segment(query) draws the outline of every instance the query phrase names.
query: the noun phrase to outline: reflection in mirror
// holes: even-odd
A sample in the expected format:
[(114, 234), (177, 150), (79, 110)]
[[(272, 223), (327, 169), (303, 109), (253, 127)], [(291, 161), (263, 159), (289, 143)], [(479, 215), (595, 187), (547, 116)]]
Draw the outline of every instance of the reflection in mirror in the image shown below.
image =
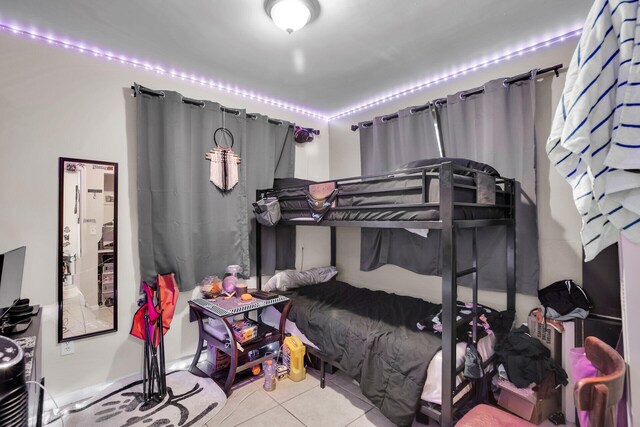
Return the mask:
[(72, 340), (77, 338), (110, 332), (117, 330), (117, 163), (111, 163), (76, 159), (60, 158), (59, 277), (59, 342)]

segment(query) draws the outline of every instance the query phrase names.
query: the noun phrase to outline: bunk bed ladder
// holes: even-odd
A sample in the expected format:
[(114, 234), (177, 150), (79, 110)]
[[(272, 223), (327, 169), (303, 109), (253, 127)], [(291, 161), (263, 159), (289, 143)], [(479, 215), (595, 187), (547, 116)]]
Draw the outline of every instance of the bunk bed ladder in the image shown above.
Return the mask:
[(455, 389), (456, 367), (455, 346), (456, 312), (455, 308), (457, 297), (456, 268), (456, 249), (455, 232), (453, 218), (454, 207), (453, 200), (453, 164), (448, 162), (442, 164), (440, 168), (439, 184), (440, 188), (440, 220), (442, 224), (441, 240), (442, 262), (442, 325), (443, 329), (442, 340), (442, 399), (440, 423), (443, 427), (451, 426), (453, 422), (453, 397)]

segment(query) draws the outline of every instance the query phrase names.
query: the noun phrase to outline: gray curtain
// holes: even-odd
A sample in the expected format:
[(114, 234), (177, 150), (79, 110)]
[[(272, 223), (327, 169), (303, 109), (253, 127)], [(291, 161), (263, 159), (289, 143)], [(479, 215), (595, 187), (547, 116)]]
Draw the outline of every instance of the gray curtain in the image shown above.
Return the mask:
[[(497, 169), (503, 176), (515, 178), (522, 184), (517, 210), (516, 242), (517, 246), (516, 260), (517, 292), (533, 295), (537, 293), (539, 269), (535, 179), (535, 79), (511, 85), (503, 85), (504, 79), (498, 79), (485, 84), (485, 93), (466, 97), (460, 93), (447, 97), (447, 103), (438, 105), (439, 124), (442, 130), (445, 156), (466, 158), (489, 164)], [(439, 232), (431, 229), (426, 239), (401, 230), (388, 244), (379, 234), (373, 238), (363, 236), (361, 266), (363, 270), (371, 270), (387, 263), (391, 263), (421, 274), (440, 275), (441, 269)], [(482, 289), (502, 291), (506, 289), (506, 239), (504, 227), (492, 227), (478, 230), (479, 264), (479, 284)], [(361, 151), (381, 150), (380, 145), (386, 145), (385, 150), (398, 146), (403, 158), (392, 165), (369, 153), (362, 153), (363, 175), (374, 169), (379, 163), (388, 170), (399, 167), (407, 156), (412, 160), (438, 156), (416, 150), (412, 155), (405, 152), (408, 144), (392, 139), (400, 133), (392, 134), (378, 128), (375, 121), (371, 128), (361, 130)], [(471, 231), (457, 233), (459, 269), (471, 267)], [(469, 286), (471, 277), (460, 279), (460, 284)], [(428, 140), (427, 144), (430, 148), (434, 144)], [(371, 133), (380, 133), (375, 138)]]
[[(179, 93), (164, 90), (164, 96), (145, 95), (136, 84), (137, 102), (137, 168), (139, 249), (142, 280), (152, 281), (158, 273), (176, 272), (181, 292), (192, 289), (206, 276), (223, 273), (225, 265), (240, 264), (246, 276), (250, 270), (249, 222), (251, 211), (247, 208), (255, 198), (255, 187), (272, 187), (274, 174), (293, 176), (293, 143), (291, 138), (285, 143), (284, 132), (280, 140), (273, 128), (286, 129), (290, 124), (285, 122), (280, 126), (269, 124), (265, 117), (260, 116), (255, 120), (248, 118), (244, 110), (239, 110), (239, 114), (223, 113), (219, 103), (204, 101), (202, 106), (185, 103)], [(239, 182), (231, 191), (222, 192), (209, 181), (210, 165), (204, 154), (213, 147), (212, 133), (223, 124), (223, 114), (226, 127), (234, 136), (233, 150), (242, 157)], [(284, 163), (277, 164), (276, 150), (282, 151), (284, 142)]]
[[(375, 117), (371, 126), (360, 122), (361, 167), (363, 175), (373, 175), (389, 172), (413, 160), (440, 157), (440, 153), (434, 123), (433, 111), (431, 107), (422, 111), (414, 112), (415, 106), (398, 111), (398, 118), (390, 119)], [(362, 229), (361, 234), (361, 270), (370, 271), (386, 264), (394, 264), (421, 274), (439, 274), (439, 230), (430, 230), (429, 239), (419, 236), (402, 229)]]
[[(532, 79), (509, 85), (503, 84), (505, 79), (497, 79), (486, 83), (484, 93), (465, 97), (460, 93), (448, 96), (446, 105), (441, 106), (440, 115), (446, 118), (446, 127), (443, 131), (445, 155), (449, 157), (463, 157), (492, 165), (504, 176), (516, 179), (519, 184), (516, 208), (516, 267), (518, 292), (536, 296), (539, 285), (539, 266), (536, 191), (536, 146), (534, 125), (535, 119), (535, 74)], [(485, 276), (492, 283), (488, 289), (506, 290), (505, 274), (506, 268), (503, 257), (491, 256), (490, 251), (480, 251), (480, 277)], [(506, 248), (506, 236), (504, 227), (492, 227), (479, 232), (480, 247)]]
[[(250, 172), (247, 177), (247, 196), (249, 215), (249, 246), (251, 259), (256, 260), (256, 222), (251, 205), (256, 199), (256, 190), (272, 188), (274, 184), (274, 178), (290, 178), (294, 176), (295, 164), (295, 149), (293, 139), (293, 129), (287, 121), (280, 124), (270, 123), (268, 117), (263, 115), (256, 115), (247, 120), (246, 133), (248, 144), (252, 147), (251, 156), (247, 156), (246, 167)], [(262, 227), (262, 241), (261, 248), (262, 274), (272, 274), (277, 269), (295, 268), (295, 227), (280, 226), (276, 229), (272, 227)], [(255, 263), (251, 264), (251, 276), (256, 274)]]

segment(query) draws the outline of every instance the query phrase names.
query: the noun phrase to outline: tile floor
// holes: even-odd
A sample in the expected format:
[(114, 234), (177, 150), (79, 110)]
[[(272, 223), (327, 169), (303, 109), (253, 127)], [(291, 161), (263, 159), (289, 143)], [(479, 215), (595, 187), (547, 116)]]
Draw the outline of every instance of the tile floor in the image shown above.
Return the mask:
[[(289, 380), (279, 381), (274, 391), (266, 392), (263, 388), (263, 378), (259, 377), (236, 385), (233, 392), (220, 412), (206, 423), (206, 427), (231, 427), (235, 426), (250, 427), (274, 427), (347, 427), (390, 427), (395, 426), (363, 396), (356, 382), (344, 374), (327, 375), (326, 387), (321, 390), (318, 371), (308, 369), (306, 380), (297, 383)], [(426, 425), (415, 420), (413, 427)], [(547, 421), (540, 426), (547, 427), (554, 425)]]
[(113, 307), (100, 306), (99, 308), (93, 309), (85, 304), (83, 294), (73, 285), (70, 290), (65, 289), (65, 293), (63, 307), (63, 337), (71, 337), (106, 330), (113, 328)]

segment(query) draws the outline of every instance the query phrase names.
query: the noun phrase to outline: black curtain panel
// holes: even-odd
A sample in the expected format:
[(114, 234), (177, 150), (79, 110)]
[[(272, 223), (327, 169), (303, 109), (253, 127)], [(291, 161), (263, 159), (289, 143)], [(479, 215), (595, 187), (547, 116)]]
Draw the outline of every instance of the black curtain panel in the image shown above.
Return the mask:
[[(292, 138), (285, 133), (290, 123), (272, 124), (265, 116), (255, 115), (252, 119), (243, 109), (225, 113), (217, 102), (185, 103), (181, 94), (164, 90), (161, 96), (145, 93), (136, 84), (137, 106), (137, 177), (138, 199), (138, 234), (141, 276), (143, 280), (153, 280), (158, 273), (175, 272), (182, 292), (194, 288), (205, 276), (223, 273), (226, 265), (240, 264), (246, 276), (251, 270), (249, 235), (252, 221), (250, 205), (255, 198), (255, 188), (272, 188), (274, 176), (293, 176), (294, 164), (294, 146)], [(238, 184), (230, 191), (222, 191), (209, 182), (211, 163), (204, 155), (214, 147), (213, 134), (216, 129), (223, 126), (234, 135), (233, 149), (241, 158)]]

